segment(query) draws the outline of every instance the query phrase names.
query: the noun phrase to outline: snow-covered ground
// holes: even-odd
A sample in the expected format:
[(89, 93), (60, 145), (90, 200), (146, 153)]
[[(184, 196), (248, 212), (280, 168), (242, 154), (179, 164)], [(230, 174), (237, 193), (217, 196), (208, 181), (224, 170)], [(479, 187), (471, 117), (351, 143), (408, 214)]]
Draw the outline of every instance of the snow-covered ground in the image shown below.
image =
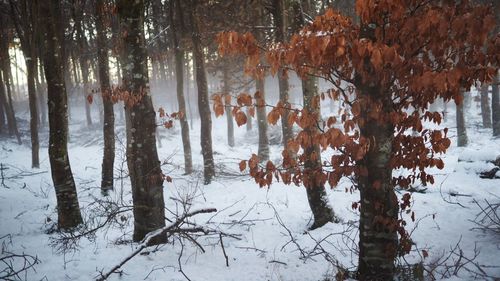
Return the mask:
[[(173, 178), (173, 183), (165, 182), (164, 189), (167, 217), (172, 217), (172, 213), (182, 213), (180, 201), (191, 197), (191, 210), (207, 207), (217, 207), (218, 213), (197, 215), (194, 219), (197, 224), (232, 235), (223, 237), (224, 250), (228, 258), (228, 267), (218, 235), (209, 235), (198, 240), (205, 252), (185, 239), (183, 248), (179, 241), (148, 250), (148, 255), (139, 255), (122, 267), (119, 274), (113, 274), (109, 280), (186, 280), (179, 266), (190, 280), (316, 280), (333, 279), (336, 271), (333, 261), (352, 270), (356, 267), (357, 228), (358, 213), (351, 208), (352, 203), (359, 200), (358, 192), (344, 192), (351, 185), (346, 179), (336, 188), (328, 191), (329, 200), (342, 223), (331, 223), (317, 230), (306, 231), (312, 220), (304, 188), (276, 183), (269, 188), (259, 188), (252, 179), (240, 174), (237, 163), (256, 152), (257, 131), (247, 132), (244, 126), (236, 129), (236, 147), (230, 148), (226, 143), (226, 122), (224, 118), (213, 119), (213, 134), (214, 154), (218, 175), (211, 185), (203, 186), (200, 172), (202, 160), (199, 142), (199, 123), (195, 121), (190, 133), (193, 158), (197, 172), (190, 176), (183, 175), (182, 145), (178, 125), (170, 130), (159, 128), (162, 141), (158, 156), (169, 163), (164, 165), (164, 172)], [(40, 261), (33, 269), (19, 276), (28, 280), (91, 280), (119, 262), (133, 251), (137, 244), (130, 243), (133, 222), (131, 212), (125, 213), (121, 220), (123, 227), (105, 227), (97, 231), (95, 239), (80, 239), (77, 249), (60, 252), (54, 242), (59, 234), (50, 232), (50, 228), (57, 219), (55, 195), (51, 183), (47, 148), (48, 136), (46, 129), (41, 132), (40, 169), (31, 169), (28, 126), (23, 120), (24, 144), (20, 146), (5, 136), (0, 137), (0, 159), (3, 169), (4, 186), (0, 186), (0, 234), (3, 249), (18, 254), (24, 253), (36, 256)], [(423, 249), (430, 255), (423, 262), (428, 265), (439, 259), (443, 260), (458, 243), (464, 257), (472, 259), (490, 276), (500, 277), (500, 237), (477, 229), (473, 221), (480, 210), (476, 202), (482, 204), (487, 200), (492, 203), (500, 201), (500, 179), (479, 179), (478, 172), (491, 169), (492, 164), (487, 162), (500, 154), (500, 139), (492, 139), (491, 130), (481, 129), (476, 103), (469, 109), (468, 130), (470, 145), (466, 148), (456, 148), (456, 132), (453, 112), (444, 125), (450, 128), (453, 143), (445, 158), (445, 169), (434, 171), (436, 182), (423, 193), (413, 193), (417, 225), (407, 218), (415, 245), (414, 250), (406, 259), (410, 264), (420, 261)], [(103, 200), (99, 190), (102, 155), (102, 133), (99, 124), (89, 129), (83, 125), (84, 113), (73, 108), (70, 130), (69, 154), (83, 214), (88, 220), (93, 214), (96, 198)], [(107, 198), (125, 205), (131, 204), (130, 188), (127, 179), (120, 179), (122, 164), (125, 169), (123, 127), (117, 114), (119, 138), (115, 163), (115, 191)], [(467, 270), (480, 271), (469, 263), (453, 280), (472, 280), (475, 274)], [(272, 145), (272, 159), (278, 159), (281, 151), (280, 145)], [(458, 257), (453, 255), (445, 263), (451, 266)], [(8, 265), (0, 263), (0, 273)], [(454, 111), (454, 104), (447, 106)], [(443, 264), (437, 271), (445, 269)], [(26, 114), (20, 114), (25, 121)], [(22, 264), (14, 263), (17, 268)]]

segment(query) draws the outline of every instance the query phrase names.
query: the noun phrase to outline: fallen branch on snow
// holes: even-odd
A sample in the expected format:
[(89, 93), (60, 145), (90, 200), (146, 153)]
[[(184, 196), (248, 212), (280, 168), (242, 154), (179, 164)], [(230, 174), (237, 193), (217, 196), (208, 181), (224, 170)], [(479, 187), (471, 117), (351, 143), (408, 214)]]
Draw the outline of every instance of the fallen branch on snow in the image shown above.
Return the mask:
[(211, 231), (202, 227), (180, 228), (180, 226), (187, 218), (192, 217), (198, 214), (205, 213), (212, 213), (218, 211), (214, 208), (209, 208), (205, 209), (201, 209), (186, 213), (176, 219), (176, 221), (164, 227), (157, 230), (151, 232), (146, 235), (137, 248), (137, 249), (130, 254), (118, 264), (116, 265), (110, 270), (105, 273), (101, 272), (100, 276), (96, 278), (96, 281), (103, 281), (107, 279), (111, 274), (115, 272), (135, 256), (139, 254), (142, 250), (152, 245), (152, 241), (154, 241), (154, 238), (164, 236), (167, 238), (174, 233), (191, 232), (201, 232), (207, 234)]

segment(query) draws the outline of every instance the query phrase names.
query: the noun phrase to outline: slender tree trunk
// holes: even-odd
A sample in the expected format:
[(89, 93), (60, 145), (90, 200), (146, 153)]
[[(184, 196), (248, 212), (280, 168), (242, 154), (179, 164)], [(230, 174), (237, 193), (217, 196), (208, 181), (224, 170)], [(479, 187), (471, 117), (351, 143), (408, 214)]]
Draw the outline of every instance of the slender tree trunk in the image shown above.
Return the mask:
[(246, 128), (247, 132), (248, 132), (252, 131), (253, 127), (253, 118), (250, 113), (250, 109), (247, 107), (246, 111), (247, 119)]
[(86, 120), (87, 126), (91, 127), (92, 123), (91, 110), (89, 101), (86, 97), (90, 94), (89, 85), (89, 63), (87, 57), (86, 52), (88, 52), (88, 48), (86, 48), (86, 40), (82, 29), (81, 20), (76, 20), (75, 24), (77, 32), (79, 49), (80, 51), (79, 57), (79, 61), (82, 79), (83, 85), (83, 92), (85, 107)]
[[(2, 133), (6, 124), (6, 115), (5, 111), (6, 111), (7, 106), (4, 102), (2, 97), (0, 96), (0, 134)], [(0, 94), (1, 96), (1, 93), (2, 89), (0, 89)], [(4, 86), (0, 84), (0, 87), (2, 87)]]
[[(137, 102), (126, 101), (127, 143), (127, 161), (132, 188), (134, 223), (133, 241), (141, 241), (147, 233), (165, 226), (163, 187), (163, 177), (157, 152), (155, 134), (156, 128), (155, 113), (148, 88), (149, 81), (147, 67), (147, 57), (144, 34), (144, 0), (117, 0), (118, 13), (122, 30), (123, 50), (120, 54), (123, 68), (123, 86), (133, 96), (137, 98)], [(158, 243), (164, 241), (161, 239), (153, 242)]]
[(192, 131), (193, 127), (193, 115), (192, 105), (190, 99), (191, 96), (190, 91), (191, 84), (190, 81), (191, 81), (190, 76), (191, 71), (190, 70), (189, 61), (190, 61), (187, 53), (185, 51), (185, 57), (184, 59), (186, 63), (185, 66), (185, 71), (186, 91), (186, 95), (188, 107), (188, 112), (190, 123), (189, 122), (189, 127)]
[[(190, 142), (189, 127), (186, 114), (186, 106), (184, 96), (184, 53), (180, 46), (177, 22), (174, 16), (174, 1), (170, 0), (170, 22), (171, 24), (174, 47), (175, 63), (176, 87), (177, 97), (179, 108), (181, 113), (180, 117), (181, 133), (183, 145), (184, 158), (185, 170), (185, 174), (191, 174), (193, 169), (192, 164), (192, 155)], [(179, 5), (177, 2), (177, 11), (182, 11)]]
[(50, 2), (40, 5), (41, 14), (44, 18), (45, 26), (45, 51), (44, 62), (45, 74), (48, 87), (49, 121), (49, 128), (50, 132), (49, 141), (49, 157), (51, 168), (53, 182), (57, 198), (58, 218), (58, 227), (61, 229), (68, 229), (76, 226), (82, 222), (82, 219), (79, 207), (76, 188), (72, 173), (68, 155), (67, 144), (68, 130), (67, 107), (67, 98), (64, 77), (64, 65), (63, 34), (62, 26), (60, 22), (61, 14), (60, 2), (57, 0), (51, 0)]
[(32, 156), (32, 168), (39, 168), (39, 149), (38, 126), (38, 119), (37, 100), (35, 84), (36, 65), (36, 61), (35, 52), (29, 52), (32, 54), (27, 56), (26, 61), (27, 74), (28, 92), (29, 99), (30, 117), (30, 132), (31, 136)]
[(492, 110), (493, 132), (493, 136), (497, 137), (500, 136), (500, 93), (499, 88), (500, 80), (499, 75), (496, 75), (494, 80), (492, 84)]
[(7, 118), (7, 124), (10, 128), (10, 122), (9, 106), (7, 102), (7, 97), (5, 91), (3, 79), (0, 70), (0, 134), (6, 123), (5, 122)]
[(464, 100), (463, 98), (464, 94), (462, 90), (460, 94), (462, 97), (462, 101), (461, 99), (460, 103), (456, 104), (456, 112), (457, 134), (457, 145), (458, 147), (462, 147), (467, 146), (468, 142), (464, 112)]
[(230, 100), (231, 99), (230, 92), (230, 82), (228, 66), (228, 62), (226, 61), (224, 62), (223, 71), (223, 92), (228, 102), (225, 102), (225, 109), (227, 124), (227, 138), (228, 144), (231, 148), (235, 146), (234, 130), (234, 125), (231, 107)]
[(201, 143), (204, 165), (204, 184), (209, 184), (215, 175), (214, 161), (212, 147), (212, 132), (211, 134), (212, 127), (211, 114), (209, 102), (207, 81), (205, 67), (204, 56), (200, 40), (200, 36), (198, 24), (198, 18), (196, 10), (197, 6), (196, 1), (192, 0), (191, 12), (190, 14), (192, 29), (193, 54), (195, 61), (196, 78), (198, 91), (198, 105), (201, 123)]
[(269, 144), (267, 132), (268, 125), (267, 122), (267, 116), (265, 104), (265, 91), (264, 78), (260, 79), (256, 79), (256, 90), (258, 94), (259, 98), (257, 100), (257, 110), (256, 108), (258, 126), (259, 138), (258, 149), (258, 153), (259, 161), (263, 162), (269, 160)]
[(492, 127), (491, 110), (489, 100), (489, 90), (488, 92), (489, 85), (486, 84), (481, 86), (480, 92), (481, 102), (481, 112), (483, 127), (486, 128), (490, 128)]
[(43, 64), (41, 58), (38, 65), (39, 67), (36, 83), (39, 104), (40, 118), (40, 124), (45, 125), (47, 121), (47, 101), (45, 93), (45, 86), (43, 81), (44, 79), (43, 68)]
[[(313, 214), (314, 222), (311, 227), (311, 230), (322, 226), (329, 222), (333, 221), (335, 217), (332, 209), (329, 205), (326, 190), (318, 175), (322, 175), (321, 151), (318, 143), (314, 144), (314, 140), (318, 138), (319, 134), (317, 126), (304, 129), (304, 131), (310, 139), (310, 146), (304, 149), (305, 162), (304, 165), (304, 183), (310, 208)], [(317, 87), (314, 77), (309, 76), (302, 80), (302, 85), (304, 108), (309, 114), (314, 114), (317, 121), (320, 121), (320, 111), (319, 102), (316, 106), (312, 100), (317, 94)]]
[(96, 0), (96, 21), (98, 66), (101, 95), (104, 109), (103, 135), (104, 139), (104, 149), (102, 167), (101, 191), (103, 194), (107, 194), (108, 190), (112, 190), (114, 185), (113, 177), (115, 153), (115, 137), (114, 126), (115, 120), (114, 116), (113, 103), (111, 99), (111, 91), (109, 73), (109, 63), (106, 33), (104, 22), (105, 13), (103, 0)]
[[(288, 122), (288, 117), (289, 113), (288, 108), (290, 108), (289, 99), (289, 85), (288, 78), (283, 67), (278, 70), (279, 94), (279, 98), (283, 105), (286, 109), (283, 113), (281, 117), (282, 133), (282, 141), (284, 146), (286, 147), (288, 143), (293, 137), (292, 126)], [(285, 15), (285, 4), (284, 0), (273, 0), (273, 17), (275, 24), (276, 29), (275, 32), (276, 41), (281, 42), (285, 42), (286, 38), (286, 26)]]
[[(3, 91), (2, 103), (4, 107), (0, 106), (0, 118), (4, 118), (4, 112), (7, 119), (8, 125), (8, 129), (10, 136), (15, 135), (19, 144), (23, 144), (22, 143), (19, 132), (17, 126), (17, 122), (13, 105), (11, 89), (10, 78), (12, 76), (10, 66), (9, 43), (8, 36), (9, 36), (6, 32), (7, 30), (2, 29), (0, 35), (0, 72), (3, 72), (3, 84), (5, 84), (6, 96), (5, 95), (5, 91)], [(0, 120), (0, 127), (5, 124), (5, 120)], [(0, 83), (0, 87), (3, 88), (2, 83)], [(3, 20), (0, 20), (0, 25), (1, 25)]]

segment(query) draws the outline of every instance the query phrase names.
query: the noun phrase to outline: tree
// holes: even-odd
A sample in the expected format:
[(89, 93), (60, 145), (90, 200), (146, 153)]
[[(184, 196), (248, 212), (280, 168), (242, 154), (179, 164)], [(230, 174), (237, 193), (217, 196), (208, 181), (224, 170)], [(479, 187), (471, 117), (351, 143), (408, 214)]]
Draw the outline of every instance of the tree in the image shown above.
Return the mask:
[(127, 147), (127, 161), (132, 188), (134, 223), (133, 241), (141, 241), (147, 233), (165, 226), (164, 214), (163, 177), (156, 147), (155, 130), (156, 132), (155, 114), (148, 87), (149, 80), (148, 76), (144, 32), (144, 0), (118, 0), (117, 5), (123, 43), (123, 49), (120, 53), (123, 75), (123, 91), (128, 93), (128, 97), (125, 101), (126, 107)]
[[(8, 129), (10, 136), (15, 135), (19, 144), (23, 144), (22, 143), (19, 132), (17, 126), (17, 122), (13, 105), (12, 98), (12, 93), (10, 81), (11, 73), (10, 65), (9, 44), (10, 41), (8, 27), (9, 29), (9, 24), (7, 24), (6, 19), (4, 15), (0, 15), (0, 24), (1, 28), (0, 33), (0, 72), (3, 72), (3, 79), (0, 76), (0, 80), (3, 80), (0, 84), (5, 84), (5, 90), (0, 89), (0, 98), (2, 99), (0, 107), (2, 107), (0, 110), (0, 118), (4, 117), (2, 111), (4, 111), (7, 118)], [(0, 122), (0, 126), (2, 126), (4, 122)]]
[(492, 84), (492, 110), (493, 136), (497, 137), (500, 136), (500, 93), (499, 89), (500, 83), (500, 78), (499, 76), (500, 74), (496, 74), (494, 80)]
[[(358, 274), (360, 280), (394, 280), (394, 260), (398, 253), (407, 253), (412, 246), (404, 226), (404, 218), (398, 218), (399, 211), (409, 209), (411, 195), (407, 192), (400, 201), (393, 190), (397, 186), (406, 188), (418, 180), (425, 184), (434, 182), (434, 178), (425, 171), (429, 167), (443, 168), (444, 164), (440, 157), (450, 145), (450, 140), (446, 137), (447, 129), (424, 129), (422, 120), (440, 123), (442, 118), (439, 113), (427, 111), (427, 106), (439, 97), (461, 103), (460, 89), (469, 89), (475, 81), (487, 81), (492, 79), (499, 64), (500, 38), (487, 38), (494, 20), (488, 7), (471, 5), (468, 1), (457, 2), (449, 0), (432, 2), (424, 0), (381, 1), (357, 0), (356, 11), (360, 18), (359, 24), (332, 10), (315, 19), (313, 23), (291, 38), (290, 42), (267, 52), (268, 63), (275, 73), (283, 64), (292, 67), (302, 77), (312, 74), (322, 76), (330, 82), (332, 88), (325, 97), (341, 98), (347, 106), (341, 116), (342, 128), (337, 127), (334, 115), (328, 118), (324, 127), (305, 109), (290, 118), (304, 130), (316, 126), (323, 130), (313, 141), (299, 132), (292, 147), (298, 152), (300, 147), (305, 152), (312, 142), (319, 144), (322, 150), (335, 149), (334, 154), (320, 173), (315, 171), (317, 180), (335, 187), (342, 177), (353, 177), (355, 187), (359, 189), (361, 199), (352, 206), (360, 209)], [(282, 167), (277, 169), (271, 161), (260, 167), (253, 157), (239, 167), (249, 166), (251, 174), (260, 185), (270, 184), (276, 175), (286, 183), (299, 183), (308, 178), (307, 171), (299, 168), (306, 158), (295, 163), (285, 156)], [(230, 32), (219, 35), (220, 53), (242, 53), (248, 56), (246, 68), (255, 69), (260, 65), (261, 52), (253, 35)], [(407, 169), (410, 174), (393, 178), (392, 169)], [(269, 113), (273, 120), (279, 119), (281, 109), (277, 107)], [(424, 112), (406, 113), (409, 107), (419, 109)], [(412, 129), (418, 132), (418, 137), (407, 132)], [(321, 95), (313, 98), (320, 100)]]
[[(305, 127), (303, 132), (304, 136), (309, 139), (308, 144), (304, 149), (303, 155), (304, 173), (309, 177), (302, 179), (305, 186), (309, 205), (314, 217), (314, 222), (311, 227), (311, 229), (323, 226), (325, 224), (334, 220), (335, 218), (334, 212), (329, 205), (325, 188), (325, 184), (317, 179), (318, 173), (321, 173), (322, 168), (321, 157), (321, 151), (319, 143), (314, 143), (314, 139), (318, 137), (319, 133), (319, 128), (315, 126)], [(317, 79), (311, 75), (307, 75), (301, 79), (302, 87), (304, 109), (313, 119), (315, 123), (319, 123), (321, 119), (320, 104), (317, 98), (318, 92), (316, 83)], [(293, 17), (291, 26), (294, 31), (298, 31), (305, 25), (304, 12), (301, 4), (297, 1), (293, 1), (291, 4), (292, 15)], [(283, 122), (285, 117), (288, 124), (288, 115), (283, 114), (281, 118)], [(283, 113), (287, 113), (289, 105), (285, 106)]]
[(204, 184), (209, 184), (215, 175), (215, 171), (212, 146), (212, 136), (211, 132), (212, 128), (211, 114), (209, 102), (207, 81), (205, 67), (204, 56), (201, 43), (200, 36), (198, 12), (198, 0), (190, 0), (189, 3), (190, 13), (189, 13), (191, 28), (191, 38), (193, 46), (193, 53), (195, 64), (196, 79), (198, 92), (198, 105), (201, 123), (201, 145), (203, 157), (204, 177)]
[(458, 147), (462, 147), (467, 146), (468, 142), (465, 117), (464, 110), (464, 104), (463, 100), (464, 98), (464, 94), (461, 90), (460, 95), (460, 100), (457, 101), (456, 106), (456, 112), (457, 134), (457, 145)]
[(489, 85), (485, 84), (486, 85), (481, 85), (480, 92), (480, 101), (481, 109), (482, 123), (484, 128), (491, 128), (492, 126), (492, 121), (490, 104), (489, 99)]
[[(275, 28), (275, 38), (277, 42), (284, 42), (287, 40), (286, 35), (287, 26), (285, 14), (286, 9), (286, 5), (285, 0), (272, 0), (271, 7), (271, 14), (272, 12)], [(280, 100), (284, 107), (290, 107), (289, 100), (289, 84), (287, 74), (285, 68), (278, 69), (279, 95)], [(283, 118), (281, 118), (282, 134), (282, 141), (284, 146), (286, 147), (289, 141), (292, 139), (293, 135), (292, 126), (289, 125), (288, 120), (288, 110), (283, 111)]]
[(105, 0), (96, 0), (95, 7), (97, 40), (97, 46), (98, 68), (101, 94), (103, 103), (104, 113), (103, 131), (104, 143), (104, 150), (102, 166), (102, 172), (101, 191), (106, 194), (108, 190), (113, 190), (114, 182), (113, 176), (114, 168), (115, 149), (114, 114), (109, 72), (109, 63), (106, 30), (106, 10), (107, 6)]
[[(179, 118), (181, 127), (181, 133), (183, 145), (185, 170), (185, 174), (189, 174), (193, 172), (191, 146), (189, 132), (189, 126), (187, 121), (186, 106), (184, 95), (184, 53), (179, 39), (184, 30), (184, 23), (180, 0), (170, 0), (169, 12), (170, 20), (170, 25), (172, 29), (173, 46), (175, 59), (175, 65), (177, 100), (178, 100), (179, 110), (181, 113)], [(178, 18), (173, 17), (176, 14)], [(173, 12), (176, 8), (176, 13)]]
[(82, 219), (79, 207), (76, 188), (68, 156), (67, 144), (68, 132), (67, 105), (67, 97), (64, 78), (64, 65), (63, 60), (64, 56), (63, 41), (64, 31), (63, 26), (60, 21), (61, 15), (60, 1), (56, 0), (52, 0), (39, 5), (41, 18), (44, 24), (45, 44), (44, 62), (45, 74), (48, 89), (49, 119), (49, 128), (50, 132), (49, 141), (49, 157), (53, 182), (57, 198), (58, 220), (58, 227), (61, 229), (68, 229), (76, 226), (82, 222)]
[(37, 8), (38, 6), (36, 1), (20, 0), (9, 0), (11, 10), (10, 14), (15, 27), (16, 31), (21, 43), (21, 48), (24, 54), (27, 72), (27, 78), (30, 114), (30, 127), (32, 155), (32, 168), (39, 168), (39, 148), (38, 125), (37, 94), (36, 92), (35, 81), (37, 73), (37, 53), (35, 44), (38, 33), (38, 25)]
[(89, 77), (90, 73), (89, 60), (89, 49), (86, 38), (84, 30), (84, 13), (85, 5), (86, 1), (74, 0), (71, 7), (76, 34), (76, 40), (78, 47), (78, 54), (79, 64), (81, 72), (81, 76), (83, 84), (83, 90), (85, 107), (85, 111), (87, 126), (92, 126), (91, 106), (90, 99), (87, 98), (90, 93), (90, 86)]

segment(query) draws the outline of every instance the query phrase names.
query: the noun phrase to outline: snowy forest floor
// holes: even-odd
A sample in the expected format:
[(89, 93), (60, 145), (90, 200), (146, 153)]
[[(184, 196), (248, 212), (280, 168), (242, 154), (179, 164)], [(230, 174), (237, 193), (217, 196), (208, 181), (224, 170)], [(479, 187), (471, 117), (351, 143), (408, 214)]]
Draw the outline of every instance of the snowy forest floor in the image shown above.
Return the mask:
[[(202, 186), (199, 123), (195, 121), (190, 133), (196, 172), (189, 176), (183, 175), (182, 143), (178, 125), (168, 130), (160, 127), (161, 143), (159, 153), (164, 173), (173, 179), (172, 183), (165, 182), (164, 189), (167, 219), (183, 213), (185, 208), (192, 210), (208, 207), (218, 208), (218, 213), (198, 215), (191, 220), (200, 225), (229, 235), (222, 238), (223, 249), (218, 234), (199, 237), (197, 246), (188, 240), (172, 239), (169, 244), (150, 248), (143, 254), (136, 256), (108, 280), (258, 280), (334, 280), (339, 266), (354, 270), (357, 263), (357, 222), (360, 214), (350, 206), (359, 200), (358, 191), (346, 192), (352, 184), (347, 179), (334, 189), (328, 189), (329, 200), (341, 222), (332, 223), (313, 231), (307, 231), (312, 219), (304, 188), (277, 183), (268, 188), (260, 188), (247, 176), (239, 172), (238, 163), (257, 151), (257, 131), (246, 132), (245, 127), (236, 128), (236, 147), (230, 148), (226, 143), (226, 121), (224, 117), (213, 120), (213, 140), (217, 176), (211, 185)], [(399, 264), (423, 262), (436, 278), (454, 280), (486, 279), (485, 275), (500, 278), (500, 236), (480, 229), (475, 222), (482, 205), (500, 202), (500, 179), (481, 179), (478, 173), (492, 168), (491, 160), (500, 155), (500, 139), (492, 139), (490, 130), (481, 128), (477, 105), (473, 103), (468, 120), (469, 145), (465, 148), (456, 148), (456, 132), (453, 111), (443, 125), (449, 127), (452, 145), (445, 157), (444, 170), (431, 170), (436, 180), (435, 185), (428, 185), (423, 193), (413, 192), (413, 209), (417, 221), (412, 222), (409, 215), (404, 215), (415, 244), (411, 254), (398, 260)], [(46, 127), (41, 130), (40, 169), (31, 169), (28, 125), (25, 113), (19, 121), (25, 143), (19, 147), (12, 138), (0, 135), (0, 162), (3, 168), (0, 190), (0, 233), (3, 257), (9, 253), (35, 255), (39, 262), (32, 268), (18, 276), (20, 280), (91, 280), (118, 263), (132, 252), (137, 245), (130, 242), (133, 225), (132, 211), (121, 213), (116, 223), (100, 228), (91, 236), (80, 239), (77, 244), (61, 244), (61, 239), (68, 236), (52, 231), (57, 220), (55, 195), (53, 190), (47, 153), (48, 135)], [(103, 143), (101, 126), (97, 124), (89, 128), (83, 125), (84, 115), (78, 111), (70, 122), (69, 154), (84, 219), (91, 229), (106, 220), (105, 206), (118, 205), (125, 207), (131, 205), (131, 194), (126, 172), (123, 122), (117, 117), (117, 135), (115, 169), (115, 191), (103, 198), (99, 190)], [(272, 160), (278, 160), (282, 149), (278, 143), (271, 146)], [(23, 259), (17, 258), (10, 265), (14, 268), (22, 268)], [(7, 268), (9, 264), (0, 264), (0, 278)], [(406, 191), (397, 191), (400, 197)], [(280, 130), (271, 126), (270, 131)], [(424, 260), (423, 252), (429, 254)]]

